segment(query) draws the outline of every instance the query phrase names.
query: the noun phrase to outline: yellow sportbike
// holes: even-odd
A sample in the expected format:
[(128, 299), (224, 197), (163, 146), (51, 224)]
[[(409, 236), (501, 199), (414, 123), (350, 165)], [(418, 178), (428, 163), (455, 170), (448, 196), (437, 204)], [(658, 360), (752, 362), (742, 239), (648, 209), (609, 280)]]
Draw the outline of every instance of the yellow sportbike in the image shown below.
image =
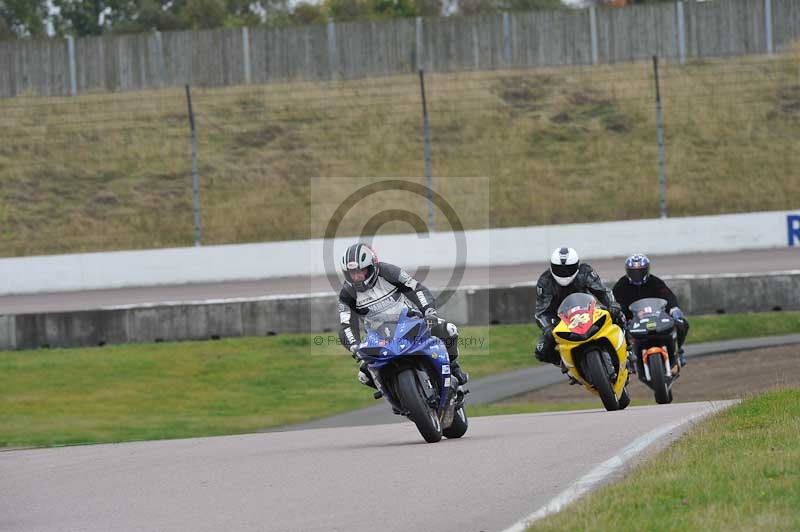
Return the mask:
[(570, 375), (592, 393), (600, 397), (604, 406), (608, 411), (625, 409), (631, 401), (627, 388), (629, 375), (626, 363), (627, 359), (625, 334), (623, 330), (613, 322), (610, 313), (589, 293), (574, 293), (565, 298), (558, 309), (559, 322), (552, 331), (559, 354)]

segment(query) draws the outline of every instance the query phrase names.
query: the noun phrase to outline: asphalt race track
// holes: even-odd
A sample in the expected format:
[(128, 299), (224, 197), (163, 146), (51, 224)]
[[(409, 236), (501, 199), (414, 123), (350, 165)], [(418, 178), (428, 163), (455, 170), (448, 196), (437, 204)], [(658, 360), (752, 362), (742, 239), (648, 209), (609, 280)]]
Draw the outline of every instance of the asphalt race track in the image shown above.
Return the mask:
[(425, 445), (412, 423), (281, 432), (221, 437), (0, 452), (0, 530), (21, 532), (150, 530), (167, 531), (373, 531), (437, 530), (442, 532), (503, 531), (542, 507), (597, 466), (619, 455), (627, 445), (661, 427), (678, 424), (655, 441), (667, 443), (688, 427), (685, 420), (707, 414), (724, 403), (703, 402), (629, 408), (622, 412), (588, 411), (474, 418), (464, 438)]
[[(326, 277), (297, 277), (208, 284), (196, 284), (77, 292), (0, 296), (0, 314), (12, 314), (95, 309), (116, 306), (150, 304), (184, 301), (198, 301), (283, 294), (334, 293)], [(653, 273), (659, 276), (717, 274), (760, 273), (800, 270), (800, 251), (796, 248), (782, 248), (773, 250), (665, 256), (650, 255), (653, 262)], [(472, 268), (465, 270), (462, 286), (535, 282), (548, 263), (543, 262), (512, 266), (499, 266)], [(614, 281), (624, 273), (624, 257), (614, 259), (589, 261), (606, 281)], [(450, 270), (432, 270), (423, 280), (430, 287), (445, 287), (452, 274)]]

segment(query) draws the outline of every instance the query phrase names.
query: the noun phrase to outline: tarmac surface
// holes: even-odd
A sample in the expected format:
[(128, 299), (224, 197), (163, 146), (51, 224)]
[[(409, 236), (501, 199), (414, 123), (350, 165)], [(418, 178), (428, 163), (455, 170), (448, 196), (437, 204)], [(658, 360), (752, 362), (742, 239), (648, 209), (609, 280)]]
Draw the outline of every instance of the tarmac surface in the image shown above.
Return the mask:
[(506, 529), (544, 505), (598, 465), (613, 459), (631, 442), (669, 424), (677, 425), (658, 441), (671, 440), (688, 427), (687, 418), (706, 414), (723, 405), (706, 402), (632, 408), (617, 413), (600, 410), (474, 418), (465, 437), (426, 445), (412, 423), (295, 431), (222, 437), (0, 452), (0, 529), (18, 532), (151, 530), (204, 532), (225, 530), (278, 532), (435, 530), (443, 532), (497, 531)]

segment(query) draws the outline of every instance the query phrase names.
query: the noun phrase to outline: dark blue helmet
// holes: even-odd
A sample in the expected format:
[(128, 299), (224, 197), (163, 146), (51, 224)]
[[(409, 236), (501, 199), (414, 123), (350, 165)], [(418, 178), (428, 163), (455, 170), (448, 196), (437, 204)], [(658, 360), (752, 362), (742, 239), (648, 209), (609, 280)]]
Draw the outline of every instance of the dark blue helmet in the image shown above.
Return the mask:
[(625, 268), (627, 277), (631, 284), (639, 286), (645, 283), (648, 278), (650, 270), (650, 260), (646, 255), (639, 253), (628, 256), (625, 262)]

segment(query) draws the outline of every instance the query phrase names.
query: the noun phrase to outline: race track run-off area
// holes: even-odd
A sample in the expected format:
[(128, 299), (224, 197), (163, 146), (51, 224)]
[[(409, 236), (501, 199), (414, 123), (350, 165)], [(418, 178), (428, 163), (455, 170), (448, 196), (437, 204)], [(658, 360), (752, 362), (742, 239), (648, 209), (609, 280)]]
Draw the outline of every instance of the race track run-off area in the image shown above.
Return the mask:
[(388, 531), (435, 530), (445, 532), (517, 530), (540, 509), (556, 506), (618, 475), (632, 459), (671, 441), (702, 417), (729, 404), (721, 401), (632, 407), (615, 413), (599, 410), (473, 418), (468, 433), (461, 439), (425, 444), (412, 423), (292, 431), (222, 437), (8, 451), (0, 453), (0, 529), (16, 532), (146, 530), (173, 531)]

